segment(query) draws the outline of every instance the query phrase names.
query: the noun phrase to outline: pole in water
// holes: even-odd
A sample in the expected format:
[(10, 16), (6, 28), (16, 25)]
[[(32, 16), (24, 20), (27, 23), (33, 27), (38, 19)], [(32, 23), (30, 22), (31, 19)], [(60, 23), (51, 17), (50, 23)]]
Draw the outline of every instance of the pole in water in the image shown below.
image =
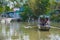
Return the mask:
[(28, 25), (24, 27), (27, 28), (31, 28), (30, 23), (30, 16), (28, 19)]
[(30, 25), (30, 16), (28, 20), (28, 25)]
[(32, 23), (34, 26), (34, 18), (32, 18)]

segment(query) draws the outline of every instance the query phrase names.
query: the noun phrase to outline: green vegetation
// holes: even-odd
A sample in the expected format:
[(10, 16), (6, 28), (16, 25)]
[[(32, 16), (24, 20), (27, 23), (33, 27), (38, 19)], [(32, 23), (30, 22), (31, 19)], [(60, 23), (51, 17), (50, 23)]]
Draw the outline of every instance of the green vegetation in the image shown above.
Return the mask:
[(60, 13), (59, 10), (60, 12), (59, 8), (60, 10), (59, 6), (60, 8), (59, 4), (60, 3), (58, 3), (53, 0), (52, 1), (50, 4), (51, 8), (50, 6), (51, 10), (51, 13), (50, 11), (51, 17), (51, 21), (58, 22), (60, 22), (60, 18), (58, 17), (60, 17)]
[(3, 11), (3, 7), (1, 5), (0, 7), (0, 13), (4, 12)]
[(51, 26), (57, 27), (60, 28), (60, 21), (59, 23), (57, 22), (51, 22)]
[(51, 20), (56, 22), (60, 22), (60, 14), (52, 14), (51, 19)]
[(46, 1), (42, 0), (35, 0), (33, 4), (30, 2), (28, 3), (30, 4), (24, 4), (24, 11), (22, 15), (23, 15), (23, 18), (24, 20), (28, 18), (28, 17), (32, 17), (36, 19), (37, 18), (42, 14), (43, 15), (44, 14), (48, 15), (50, 11), (50, 7), (49, 0), (44, 0)]
[(42, 14), (46, 14), (47, 11), (50, 11), (48, 10), (49, 8), (49, 4), (50, 6), (49, 1), (50, 0), (39, 0), (41, 1), (36, 0), (36, 6), (37, 8), (35, 12), (38, 12), (35, 14), (39, 15)]
[[(48, 12), (49, 10), (50, 12), (50, 7), (49, 0), (33, 0), (36, 1), (32, 4), (30, 1), (30, 8), (31, 6), (33, 11), (36, 17), (37, 16), (38, 16), (42, 14), (47, 14)], [(33, 8), (32, 6), (33, 4)]]
[(3, 14), (1, 13), (5, 12), (14, 11), (11, 9), (7, 6), (0, 6), (0, 14)]
[(24, 11), (21, 15), (24, 21), (33, 15), (33, 14), (30, 7), (29, 8), (28, 4), (24, 4), (23, 7), (24, 7)]
[[(59, 6), (58, 3), (56, 3), (54, 0), (52, 2), (49, 2), (50, 0), (30, 0), (28, 1), (29, 2), (23, 5), (24, 8), (24, 12), (23, 11), (21, 15), (24, 21), (27, 20), (29, 17), (38, 18), (40, 15), (46, 14), (46, 15), (50, 15), (51, 14), (51, 19), (52, 21), (58, 21), (59, 22), (60, 19), (59, 17), (60, 17), (60, 14), (59, 14), (56, 16), (55, 12), (51, 12), (54, 11), (56, 9), (56, 6)], [(13, 11), (14, 10), (9, 8), (7, 5), (3, 5), (3, 3), (2, 2), (0, 2), (0, 14), (4, 12), (9, 12), (9, 11)], [(14, 5), (15, 7), (20, 7), (21, 5), (15, 0), (17, 2), (17, 5)], [(14, 0), (11, 0), (14, 3)], [(52, 14), (51, 13), (52, 13)]]

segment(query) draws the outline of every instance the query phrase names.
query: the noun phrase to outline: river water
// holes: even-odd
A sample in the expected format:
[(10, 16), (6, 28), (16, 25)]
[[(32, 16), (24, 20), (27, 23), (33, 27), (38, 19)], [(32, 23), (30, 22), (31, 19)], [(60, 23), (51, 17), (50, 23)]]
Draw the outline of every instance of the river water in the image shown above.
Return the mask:
[(60, 40), (60, 30), (55, 28), (56, 29), (50, 29), (50, 31), (41, 31), (37, 29), (37, 26), (31, 26), (31, 28), (25, 28), (23, 27), (27, 26), (28, 23), (25, 23), (19, 22), (20, 23), (16, 22), (12, 22), (14, 23), (4, 24), (0, 24), (0, 40)]

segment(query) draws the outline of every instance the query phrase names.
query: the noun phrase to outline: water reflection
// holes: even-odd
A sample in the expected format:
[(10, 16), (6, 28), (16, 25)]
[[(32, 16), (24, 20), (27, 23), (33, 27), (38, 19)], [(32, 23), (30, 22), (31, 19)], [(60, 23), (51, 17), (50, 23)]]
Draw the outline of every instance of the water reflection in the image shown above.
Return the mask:
[(60, 36), (57, 34), (53, 35), (55, 34), (51, 34), (50, 36), (49, 34), (50, 40), (60, 40)]
[(23, 40), (29, 40), (29, 35), (23, 35)]
[[(49, 31), (41, 31), (34, 29), (23, 29), (23, 31), (21, 27), (24, 26), (25, 23), (22, 23), (14, 22), (12, 23), (8, 24), (10, 25), (6, 24), (0, 24), (1, 28), (0, 26), (0, 34), (1, 32), (4, 36), (5, 38), (6, 36), (6, 40), (60, 40), (60, 33), (58, 29), (52, 29)], [(5, 39), (4, 38), (4, 40), (5, 40)]]

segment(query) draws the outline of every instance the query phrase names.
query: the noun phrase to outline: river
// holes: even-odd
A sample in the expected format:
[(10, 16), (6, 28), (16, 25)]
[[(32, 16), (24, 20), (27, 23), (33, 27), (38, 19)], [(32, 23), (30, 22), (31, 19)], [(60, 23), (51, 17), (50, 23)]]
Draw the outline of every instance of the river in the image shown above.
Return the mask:
[(41, 31), (37, 29), (37, 26), (31, 26), (31, 28), (25, 28), (23, 27), (27, 26), (28, 23), (20, 22), (11, 22), (13, 23), (5, 24), (0, 24), (0, 40), (6, 40), (4, 39), (9, 40), (60, 40), (60, 30), (55, 28), (53, 28), (48, 31)]

